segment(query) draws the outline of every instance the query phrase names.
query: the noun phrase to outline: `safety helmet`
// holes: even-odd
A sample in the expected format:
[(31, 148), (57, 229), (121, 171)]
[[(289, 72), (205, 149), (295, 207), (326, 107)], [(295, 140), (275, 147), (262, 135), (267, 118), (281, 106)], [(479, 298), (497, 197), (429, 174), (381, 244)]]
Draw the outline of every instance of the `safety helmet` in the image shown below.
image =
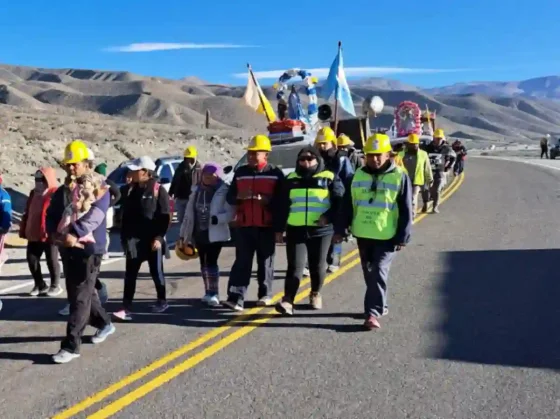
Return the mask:
[(314, 144), (316, 145), (318, 144), (331, 142), (334, 145), (338, 144), (337, 143), (337, 139), (334, 131), (329, 127), (322, 127), (318, 132), (316, 136)]
[(192, 146), (188, 146), (184, 151), (184, 158), (191, 158), (196, 159), (197, 157), (197, 151), (196, 147)]
[(434, 138), (445, 138), (444, 130), (442, 129), (436, 129), (433, 135)]
[(341, 134), (337, 139), (337, 146), (340, 147), (345, 147), (349, 146), (350, 147), (354, 145), (354, 143), (347, 135), (343, 134)]
[(191, 244), (186, 244), (182, 242), (178, 242), (175, 247), (175, 252), (178, 258), (182, 260), (187, 261), (193, 259), (198, 258), (198, 250)]
[(390, 138), (386, 134), (376, 133), (367, 139), (366, 144), (363, 149), (365, 154), (381, 154), (386, 153), (392, 151), (392, 147), (390, 142)]
[(413, 134), (409, 134), (408, 139), (408, 143), (411, 144), (419, 144), (420, 142), (419, 136), (417, 134), (411, 133)]
[(260, 134), (251, 138), (250, 142), (247, 148), (247, 151), (263, 151), (270, 152), (271, 150), (271, 144), (270, 140), (266, 135)]
[(75, 140), (66, 145), (64, 152), (63, 164), (69, 164), (78, 163), (90, 159), (90, 152), (88, 148), (84, 142), (80, 140)]

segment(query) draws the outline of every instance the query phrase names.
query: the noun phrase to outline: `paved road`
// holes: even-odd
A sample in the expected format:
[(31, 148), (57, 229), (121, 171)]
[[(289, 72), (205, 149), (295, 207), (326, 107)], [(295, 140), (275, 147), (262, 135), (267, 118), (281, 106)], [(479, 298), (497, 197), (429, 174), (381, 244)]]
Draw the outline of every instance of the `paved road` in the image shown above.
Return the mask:
[[(321, 312), (306, 311), (303, 305), (294, 318), (280, 318), (261, 311), (252, 317), (230, 315), (222, 310), (203, 310), (198, 304), (202, 284), (193, 267), (171, 259), (167, 264), (173, 309), (164, 315), (140, 314), (132, 324), (119, 325), (117, 333), (98, 348), (85, 344), (80, 359), (65, 366), (50, 365), (47, 354), (56, 351), (65, 324), (54, 313), (63, 300), (12, 298), (6, 301), (0, 341), (0, 410), (3, 418), (45, 418), (61, 412), (57, 417), (178, 418), (257, 418), (268, 417), (359, 418), (539, 418), (560, 418), (560, 283), (557, 279), (559, 231), (556, 225), (560, 173), (514, 162), (470, 159), (466, 181), (444, 204), (442, 214), (425, 217), (415, 228), (414, 242), (399, 256), (393, 268), (390, 289), (390, 312), (380, 331), (367, 333), (359, 329), (364, 283), (353, 256), (348, 257), (340, 276), (331, 276), (324, 291), (325, 307)], [(103, 272), (116, 299), (120, 298), (122, 264), (114, 263)], [(151, 280), (144, 280), (139, 290), (138, 299), (153, 299)], [(276, 290), (281, 292), (284, 258), (280, 248)], [(222, 267), (227, 272), (232, 255), (228, 251)], [(138, 304), (138, 311), (146, 311), (147, 302)]]

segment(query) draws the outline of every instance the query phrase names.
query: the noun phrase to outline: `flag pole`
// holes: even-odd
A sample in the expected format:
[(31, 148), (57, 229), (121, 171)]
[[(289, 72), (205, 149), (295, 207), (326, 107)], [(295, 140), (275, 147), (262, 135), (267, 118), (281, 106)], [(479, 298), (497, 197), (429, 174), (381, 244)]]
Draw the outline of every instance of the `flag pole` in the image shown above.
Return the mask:
[[(334, 125), (334, 129), (335, 135), (338, 135), (337, 131), (338, 125), (338, 92), (339, 86), (337, 82), (335, 89), (335, 101), (334, 118), (335, 120)], [(338, 53), (340, 57), (341, 45), (341, 41), (339, 41), (338, 44)]]
[[(270, 124), (271, 122), (262, 97), (259, 91), (258, 93), (260, 102), (268, 122)], [(247, 62), (247, 67), (252, 79), (256, 89), (259, 85), (252, 71), (251, 65)], [(264, 91), (263, 94), (264, 96)]]

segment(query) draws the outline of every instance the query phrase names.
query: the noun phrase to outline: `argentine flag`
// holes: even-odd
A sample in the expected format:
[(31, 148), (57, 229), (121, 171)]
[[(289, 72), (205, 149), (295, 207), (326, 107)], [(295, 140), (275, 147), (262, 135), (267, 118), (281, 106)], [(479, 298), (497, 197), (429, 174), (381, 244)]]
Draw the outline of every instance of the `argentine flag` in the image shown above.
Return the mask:
[(355, 117), (356, 114), (350, 91), (343, 67), (343, 60), (341, 46), (339, 45), (338, 53), (333, 62), (330, 69), (329, 74), (323, 89), (322, 96), (324, 99), (328, 101), (334, 93), (336, 95), (335, 100), (338, 100), (339, 105), (348, 113)]

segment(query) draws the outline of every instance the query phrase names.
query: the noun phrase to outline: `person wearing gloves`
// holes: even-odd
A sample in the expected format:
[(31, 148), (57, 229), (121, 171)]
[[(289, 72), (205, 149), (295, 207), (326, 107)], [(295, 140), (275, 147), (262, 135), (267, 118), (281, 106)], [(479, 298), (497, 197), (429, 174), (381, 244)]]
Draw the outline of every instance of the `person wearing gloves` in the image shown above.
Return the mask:
[(417, 213), (419, 192), (424, 189), (429, 189), (433, 181), (433, 175), (428, 154), (423, 150), (419, 149), (420, 142), (418, 134), (409, 134), (406, 146), (406, 151), (399, 152), (398, 156), (402, 159), (405, 169), (411, 180), (413, 186), (412, 195), (412, 200), (413, 216), (415, 217)]
[(229, 222), (233, 220), (235, 209), (225, 201), (229, 185), (222, 180), (223, 174), (222, 167), (216, 163), (206, 163), (202, 169), (201, 181), (199, 185), (194, 187), (190, 196), (186, 209), (180, 232), (181, 248), (183, 243), (189, 244), (197, 249), (205, 291), (202, 302), (210, 306), (216, 306), (220, 305), (219, 292), (219, 278), (220, 274), (218, 260), (224, 243), (230, 240)]
[(126, 196), (122, 197), (122, 209), (123, 213), (121, 229), (121, 242), (125, 248), (126, 256), (123, 302), (123, 308), (112, 314), (117, 318), (124, 321), (131, 320), (131, 312), (136, 286), (139, 271), (143, 262), (147, 261), (157, 294), (157, 302), (152, 308), (153, 313), (164, 313), (168, 308), (165, 279), (163, 268), (163, 256), (165, 252), (165, 238), (171, 219), (169, 197), (167, 191), (153, 178), (156, 165), (150, 157), (144, 156), (130, 162), (127, 166), (131, 173), (131, 182)]
[[(333, 221), (337, 216), (344, 193), (343, 182), (330, 171), (325, 169), (325, 164), (316, 147), (309, 146), (302, 149), (298, 154), (295, 171), (289, 174), (286, 180), (279, 203), (284, 204), (281, 213), (281, 223), (286, 226), (286, 242), (287, 268), (285, 280), (285, 294), (281, 302), (276, 305), (276, 312), (292, 316), (294, 301), (297, 294), (303, 274), (304, 267), (307, 260), (311, 279), (310, 305), (312, 309), (322, 309), (322, 297), (320, 293), (326, 274), (327, 255), (333, 236)], [(283, 234), (277, 232), (277, 242), (282, 242)]]
[[(89, 324), (98, 329), (91, 339), (91, 343), (98, 344), (105, 341), (115, 330), (108, 314), (103, 308), (95, 288), (105, 246), (106, 214), (109, 204), (109, 193), (104, 193), (94, 197), (94, 201), (89, 209), (77, 219), (71, 222), (68, 232), (64, 234), (59, 232), (60, 225), (68, 208), (73, 204), (72, 196), (77, 183), (83, 176), (92, 174), (90, 163), (90, 151), (81, 140), (74, 140), (66, 146), (63, 160), (69, 179), (69, 197), (65, 197), (65, 190), (60, 188), (54, 194), (47, 212), (47, 230), (55, 243), (60, 247), (64, 270), (70, 310), (67, 326), (66, 336), (61, 343), (60, 351), (53, 356), (53, 361), (58, 364), (67, 363), (80, 356), (81, 340), (85, 327)], [(94, 240), (83, 243), (86, 237), (90, 237)]]
[(183, 220), (186, 208), (191, 191), (194, 186), (198, 185), (200, 179), (201, 165), (197, 159), (198, 157), (198, 153), (196, 147), (192, 146), (188, 146), (183, 153), (184, 158), (177, 168), (174, 174), (169, 191), (169, 196), (175, 200), (175, 208), (177, 212), (177, 220)]
[(12, 224), (12, 205), (11, 198), (9, 194), (3, 187), (3, 181), (0, 175), (0, 272), (4, 264), (8, 258), (6, 253), (4, 249), (5, 241), (7, 234), (8, 234)]
[(120, 189), (116, 183), (111, 180), (107, 178), (107, 163), (102, 163), (95, 166), (94, 171), (104, 177), (105, 181), (109, 188), (110, 198), (110, 204), (109, 209), (107, 215), (107, 240), (106, 253), (102, 256), (105, 260), (109, 259), (110, 235), (113, 226), (114, 216), (114, 207), (116, 203), (120, 200), (121, 194)]
[[(30, 294), (31, 296), (46, 295), (53, 297), (60, 295), (63, 291), (60, 285), (60, 267), (58, 259), (59, 255), (58, 248), (48, 236), (46, 222), (47, 211), (51, 201), (52, 196), (58, 188), (56, 174), (53, 168), (48, 167), (39, 169), (34, 175), (35, 187), (30, 193), (20, 225), (20, 237), (27, 240), (26, 256), (30, 272), (34, 280), (34, 286)], [(46, 284), (42, 273), (40, 260), (44, 253), (50, 277), (50, 287)]]
[(401, 250), (409, 243), (413, 219), (412, 214), (412, 189), (410, 179), (403, 169), (397, 166), (390, 160), (391, 146), (389, 137), (384, 134), (375, 134), (368, 138), (364, 150), (366, 157), (366, 165), (358, 170), (354, 176), (350, 188), (346, 190), (340, 217), (336, 220), (334, 241), (341, 241), (344, 234), (349, 227), (357, 241), (366, 288), (364, 303), (365, 318), (364, 327), (368, 330), (380, 328), (379, 318), (388, 313), (387, 296), (387, 288), (390, 268), (397, 252)]
[[(336, 135), (332, 129), (328, 127), (323, 127), (318, 132), (315, 139), (314, 146), (319, 150), (324, 162), (326, 169), (332, 171), (343, 183), (344, 187), (349, 187), (354, 171), (348, 156), (338, 155), (336, 147), (337, 141)], [(342, 243), (333, 243), (329, 249), (327, 257), (327, 272), (336, 272), (340, 267), (342, 252)]]
[(285, 178), (282, 170), (268, 162), (268, 156), (272, 149), (270, 139), (264, 135), (256, 135), (251, 140), (247, 150), (247, 163), (237, 168), (227, 194), (226, 199), (229, 204), (236, 207), (236, 214), (235, 223), (238, 228), (235, 242), (236, 250), (236, 259), (231, 269), (228, 285), (228, 299), (222, 303), (233, 311), (243, 311), (245, 296), (250, 282), (253, 260), (256, 253), (257, 262), (258, 297), (257, 306), (268, 306), (272, 304), (272, 285), (274, 277), (274, 260), (276, 247), (275, 232), (282, 231), (282, 226), (279, 231), (275, 224), (279, 206), (278, 198)]

